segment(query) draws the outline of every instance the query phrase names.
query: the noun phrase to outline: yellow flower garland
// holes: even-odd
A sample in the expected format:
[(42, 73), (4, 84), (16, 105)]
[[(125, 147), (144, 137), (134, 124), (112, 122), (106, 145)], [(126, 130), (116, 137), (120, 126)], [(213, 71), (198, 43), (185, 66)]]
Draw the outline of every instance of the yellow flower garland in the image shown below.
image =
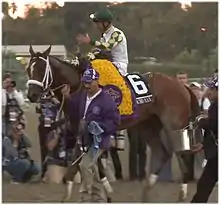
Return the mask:
[(127, 85), (126, 84), (123, 78), (119, 73), (111, 62), (107, 60), (94, 60), (91, 62), (93, 67), (100, 75), (99, 83), (103, 86), (108, 85), (114, 85), (118, 87), (121, 90), (122, 94), (122, 101), (120, 105), (119, 106), (119, 110), (121, 115), (131, 115), (133, 112), (132, 105), (132, 101), (131, 92)]

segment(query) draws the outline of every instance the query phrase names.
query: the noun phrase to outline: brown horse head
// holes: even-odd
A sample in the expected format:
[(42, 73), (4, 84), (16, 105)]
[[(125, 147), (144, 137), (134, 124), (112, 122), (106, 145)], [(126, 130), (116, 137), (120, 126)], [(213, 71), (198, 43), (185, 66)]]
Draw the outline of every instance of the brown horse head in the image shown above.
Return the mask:
[(65, 62), (55, 57), (50, 56), (51, 46), (46, 50), (42, 53), (38, 52), (35, 53), (31, 45), (29, 51), (31, 55), (29, 64), (27, 70), (29, 78), (28, 83), (28, 97), (31, 102), (37, 102), (40, 98), (43, 93), (47, 93), (51, 90), (61, 87), (66, 84), (70, 85), (72, 91), (76, 90), (80, 85), (80, 81), (81, 71), (78, 64), (72, 65)]

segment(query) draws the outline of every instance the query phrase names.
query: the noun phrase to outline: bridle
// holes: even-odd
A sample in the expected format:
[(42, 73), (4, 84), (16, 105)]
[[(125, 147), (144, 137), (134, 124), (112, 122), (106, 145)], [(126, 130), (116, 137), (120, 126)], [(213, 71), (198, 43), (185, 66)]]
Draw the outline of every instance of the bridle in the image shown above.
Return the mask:
[[(31, 79), (27, 81), (27, 86), (32, 85), (30, 84), (40, 86), (43, 90), (43, 92), (45, 92), (49, 90), (53, 82), (53, 75), (49, 60), (49, 56), (46, 57), (48, 58), (44, 58), (40, 56), (40, 57), (35, 57), (30, 66), (31, 70), (31, 77), (34, 77), (32, 76), (33, 74), (33, 69), (32, 71), (34, 64), (35, 64), (37, 59), (40, 59), (44, 61), (45, 63), (46, 61), (46, 66), (44, 76), (42, 81), (40, 82), (41, 81)], [(34, 59), (36, 58), (36, 60)]]
[[(30, 61), (31, 65), (29, 66), (32, 70), (34, 65), (35, 64), (37, 59), (40, 59), (46, 62), (46, 66), (44, 76), (42, 81), (40, 82), (41, 81), (31, 79), (27, 81), (27, 86), (32, 85), (30, 84), (39, 86), (43, 89), (43, 93), (46, 93), (55, 91), (60, 89), (66, 85), (67, 84), (63, 84), (59, 86), (58, 86), (55, 88), (51, 89), (51, 86), (53, 82), (53, 73), (50, 64), (49, 60), (49, 56), (46, 57), (48, 58), (44, 58), (42, 56), (36, 57), (32, 58), (32, 64), (30, 59)], [(75, 65), (79, 65), (79, 61), (77, 56), (76, 59), (72, 60), (71, 63)], [(31, 71), (31, 77), (33, 77), (33, 71)]]
[[(49, 56), (46, 57), (48, 58), (44, 58), (40, 56), (41, 57), (36, 57), (32, 58), (32, 62), (30, 66), (31, 70), (31, 77), (33, 77), (33, 67), (35, 64), (37, 59), (40, 59), (46, 62), (46, 66), (44, 76), (42, 81), (40, 82), (41, 81), (31, 79), (27, 81), (27, 86), (32, 85), (36, 85), (42, 88), (43, 90), (41, 98), (42, 97), (46, 95), (50, 95), (52, 98), (54, 95), (54, 91), (58, 90), (64, 87), (66, 85), (64, 84), (63, 84), (53, 89), (51, 89), (51, 86), (53, 82), (53, 75), (49, 60)], [(62, 95), (62, 100), (60, 106), (60, 108), (57, 114), (56, 121), (58, 121), (59, 117), (64, 105), (64, 95)]]

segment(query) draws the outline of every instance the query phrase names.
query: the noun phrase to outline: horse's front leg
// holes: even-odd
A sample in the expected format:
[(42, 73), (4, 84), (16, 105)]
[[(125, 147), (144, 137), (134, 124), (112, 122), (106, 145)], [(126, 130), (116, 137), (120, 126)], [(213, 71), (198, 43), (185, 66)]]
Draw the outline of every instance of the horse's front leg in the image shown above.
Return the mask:
[(76, 146), (74, 149), (73, 158), (72, 163), (74, 163), (74, 164), (70, 164), (67, 169), (67, 172), (65, 176), (66, 185), (65, 188), (65, 194), (62, 200), (63, 203), (71, 198), (72, 190), (74, 182), (74, 178), (78, 171), (79, 173), (80, 169), (79, 164), (81, 160), (81, 158), (80, 157), (82, 153), (79, 146)]

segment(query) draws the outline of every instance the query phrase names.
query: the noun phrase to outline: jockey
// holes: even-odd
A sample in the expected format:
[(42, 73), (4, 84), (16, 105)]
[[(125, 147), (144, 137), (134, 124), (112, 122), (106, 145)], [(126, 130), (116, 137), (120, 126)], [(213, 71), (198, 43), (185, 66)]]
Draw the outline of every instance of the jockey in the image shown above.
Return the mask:
[(127, 74), (128, 58), (127, 45), (127, 41), (125, 36), (123, 32), (117, 28), (112, 25), (113, 18), (113, 14), (107, 9), (103, 10), (102, 10), (95, 12), (96, 13), (90, 15), (90, 19), (94, 22), (96, 26), (101, 33), (101, 37), (100, 41), (91, 40), (91, 39), (88, 34), (84, 35), (80, 34), (77, 37), (78, 44), (79, 43), (83, 43), (90, 44), (95, 47), (99, 49), (105, 50), (111, 52), (112, 60), (112, 62), (118, 69), (121, 75), (124, 76)]

